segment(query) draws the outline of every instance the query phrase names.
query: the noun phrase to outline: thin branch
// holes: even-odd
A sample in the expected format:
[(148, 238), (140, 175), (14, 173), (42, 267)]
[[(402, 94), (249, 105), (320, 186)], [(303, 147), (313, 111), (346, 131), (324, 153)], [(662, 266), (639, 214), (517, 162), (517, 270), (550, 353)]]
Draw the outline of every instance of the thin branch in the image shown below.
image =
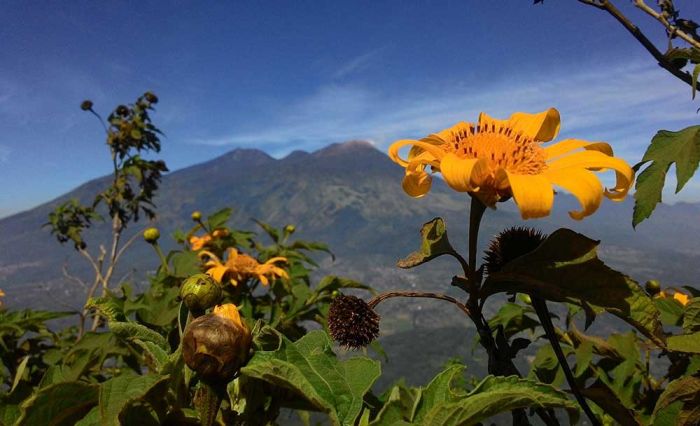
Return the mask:
[(700, 43), (688, 34), (669, 22), (664, 15), (656, 11), (646, 4), (644, 0), (634, 0), (634, 5), (664, 25), (669, 34), (677, 36), (682, 39), (695, 48), (700, 49)]
[[(601, 0), (597, 1), (591, 0), (578, 0), (580, 3), (596, 7), (607, 12), (617, 20), (657, 61), (660, 66), (679, 79), (692, 87), (693, 83), (692, 77), (689, 73), (682, 71), (673, 65), (662, 52), (658, 50), (645, 34), (614, 6), (610, 0)], [(695, 84), (696, 89), (700, 89), (700, 82)]]
[(69, 280), (77, 283), (78, 284), (86, 291), (88, 290), (88, 287), (86, 283), (81, 279), (75, 276), (74, 276), (68, 272), (67, 264), (65, 263), (64, 263), (62, 268), (62, 272), (64, 277)]
[(395, 297), (408, 297), (412, 298), (416, 297), (421, 298), (429, 298), (447, 301), (455, 305), (467, 315), (471, 318), (471, 312), (466, 306), (454, 298), (440, 293), (396, 291), (394, 292), (388, 292), (380, 294), (372, 298), (368, 303), (369, 307), (372, 309), (384, 300)]
[(121, 256), (124, 252), (130, 245), (134, 243), (138, 237), (142, 236), (142, 232), (140, 231), (136, 233), (131, 237), (127, 241), (118, 251), (114, 260), (115, 265), (116, 264)]

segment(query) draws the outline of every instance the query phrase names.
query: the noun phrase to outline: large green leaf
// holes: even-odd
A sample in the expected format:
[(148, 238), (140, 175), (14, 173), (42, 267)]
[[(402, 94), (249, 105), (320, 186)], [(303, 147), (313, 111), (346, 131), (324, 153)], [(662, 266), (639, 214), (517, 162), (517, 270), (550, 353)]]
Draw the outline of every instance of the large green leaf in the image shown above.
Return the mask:
[(696, 297), (691, 299), (685, 307), (683, 317), (683, 321), (682, 325), (685, 332), (687, 333), (691, 333), (700, 331), (700, 297)]
[(426, 416), (436, 405), (447, 402), (452, 402), (465, 395), (465, 391), (453, 389), (453, 383), (457, 377), (461, 376), (465, 368), (463, 365), (453, 365), (440, 373), (434, 378), (422, 392), (420, 400), (417, 406), (412, 420), (418, 423), (424, 420)]
[(668, 337), (667, 341), (669, 350), (673, 351), (700, 354), (700, 332), (692, 333), (693, 334), (677, 335)]
[(659, 131), (653, 138), (641, 162), (636, 167), (651, 161), (651, 163), (643, 172), (638, 175), (635, 187), (636, 191), (634, 195), (635, 203), (633, 218), (633, 227), (650, 217), (657, 204), (661, 201), (666, 174), (671, 165), (675, 163), (677, 180), (676, 193), (680, 191), (695, 172), (700, 161), (700, 126), (692, 126), (676, 132), (664, 130)]
[(578, 407), (576, 403), (568, 399), (565, 393), (551, 386), (515, 376), (503, 377), (488, 376), (473, 390), (469, 394), (457, 401), (438, 404), (433, 407), (423, 420), (423, 425), (438, 425), (443, 426), (472, 425), (483, 421), (499, 413), (517, 409), (533, 407), (546, 408), (565, 408), (573, 417), (577, 417)]
[(120, 425), (120, 416), (130, 404), (139, 401), (147, 402), (151, 398), (163, 397), (167, 388), (169, 376), (150, 375), (140, 376), (129, 374), (125, 374), (111, 379), (101, 384), (99, 392), (100, 422), (102, 426)]
[(362, 410), (364, 395), (380, 375), (380, 363), (362, 356), (342, 361), (338, 360), (332, 350), (332, 344), (327, 334), (319, 330), (310, 332), (296, 342), (292, 342), (269, 327), (264, 333), (275, 335), (279, 343), (275, 350), (258, 350), (245, 367), (241, 368), (241, 374), (266, 381), (270, 383), (290, 389), (302, 396), (318, 409), (327, 413), (334, 425), (353, 425)]
[(677, 426), (685, 426), (696, 425), (700, 423), (700, 377), (694, 376), (686, 376), (670, 382), (659, 398), (654, 409), (653, 418), (653, 424), (661, 424), (658, 421), (661, 413), (668, 407), (679, 402), (682, 404), (674, 421)]
[(127, 341), (131, 341), (137, 339), (147, 342), (151, 342), (165, 350), (169, 350), (169, 346), (167, 341), (163, 336), (147, 327), (134, 322), (120, 322), (114, 321), (108, 323), (109, 329), (119, 338)]
[(421, 229), (421, 246), (419, 250), (412, 253), (397, 262), (397, 266), (401, 268), (411, 268), (420, 265), (444, 254), (456, 254), (448, 239), (445, 222), (442, 218), (438, 217), (424, 224)]
[(421, 397), (421, 390), (414, 388), (408, 388), (402, 383), (394, 386), (390, 391), (384, 402), (384, 404), (375, 418), (370, 424), (372, 426), (390, 426), (414, 424), (409, 421), (413, 416), (417, 405)]
[(65, 382), (48, 386), (38, 391), (22, 404), (22, 415), (17, 425), (44, 425), (48, 426), (73, 425), (90, 411), (98, 402), (98, 386), (81, 382)]
[(548, 300), (581, 304), (585, 302), (593, 306), (604, 309), (629, 323), (660, 346), (664, 346), (664, 336), (659, 317), (659, 312), (652, 301), (635, 281), (627, 276), (608, 267), (597, 257), (598, 242), (568, 229), (563, 228), (554, 232), (535, 250), (505, 265), (502, 272), (491, 274), (484, 284), (483, 293), (484, 297), (501, 292), (517, 292), (534, 294)]

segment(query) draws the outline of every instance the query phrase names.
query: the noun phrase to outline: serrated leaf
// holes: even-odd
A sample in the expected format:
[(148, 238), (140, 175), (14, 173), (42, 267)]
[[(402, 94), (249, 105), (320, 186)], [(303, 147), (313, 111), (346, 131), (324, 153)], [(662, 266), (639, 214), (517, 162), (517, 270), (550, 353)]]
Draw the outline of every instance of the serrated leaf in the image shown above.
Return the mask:
[(460, 392), (452, 388), (454, 380), (463, 374), (465, 366), (461, 365), (454, 365), (449, 367), (434, 377), (424, 390), (422, 390), (421, 397), (412, 421), (421, 423), (426, 416), (437, 404), (441, 404), (447, 402), (452, 402), (464, 396), (465, 392)]
[(38, 391), (22, 404), (22, 414), (17, 424), (21, 426), (25, 425), (29, 426), (40, 425), (52, 426), (67, 425), (73, 425), (90, 411), (92, 407), (96, 405), (98, 400), (98, 386), (81, 382), (66, 382), (48, 386)]
[(419, 250), (412, 253), (397, 262), (397, 266), (405, 269), (414, 267), (422, 264), (442, 255), (455, 253), (455, 251), (449, 242), (445, 224), (443, 218), (437, 217), (424, 224), (421, 229), (421, 246)]
[(671, 165), (675, 163), (677, 183), (676, 194), (680, 191), (695, 172), (700, 161), (700, 126), (692, 126), (676, 132), (664, 130), (659, 131), (653, 138), (640, 164), (652, 162), (637, 178), (635, 186), (636, 191), (634, 195), (635, 203), (633, 218), (633, 226), (637, 225), (650, 216), (658, 203), (661, 202), (662, 192), (666, 174)]
[(369, 424), (372, 426), (392, 426), (405, 424), (408, 425), (413, 413), (416, 404), (420, 397), (420, 390), (414, 389), (410, 389), (401, 384), (394, 386), (389, 393), (389, 395), (381, 409), (374, 420)]
[(207, 217), (207, 224), (209, 229), (211, 230), (222, 227), (228, 222), (232, 212), (232, 208), (224, 208), (212, 214)]
[(667, 339), (667, 346), (669, 350), (673, 351), (689, 353), (693, 353), (700, 354), (700, 332), (695, 333), (682, 335), (669, 336)]
[(551, 386), (515, 376), (503, 377), (488, 376), (470, 393), (458, 401), (439, 404), (432, 409), (425, 418), (423, 424), (444, 426), (471, 425), (485, 420), (499, 413), (517, 409), (533, 407), (540, 408), (565, 408), (575, 418), (578, 412), (577, 404), (567, 398), (566, 394)]
[(149, 364), (153, 363), (152, 364), (155, 368), (156, 371), (161, 372), (163, 368), (169, 361), (169, 354), (162, 348), (158, 345), (152, 342), (148, 341), (144, 341), (140, 339), (134, 339), (133, 343), (140, 347), (144, 351), (146, 356), (148, 356), (150, 360)]
[(686, 333), (691, 333), (695, 332), (700, 331), (700, 297), (696, 297), (691, 299), (687, 305), (686, 305), (684, 310), (682, 327)]
[(132, 341), (138, 339), (147, 342), (152, 342), (164, 350), (169, 350), (169, 345), (167, 341), (163, 336), (151, 329), (140, 324), (132, 322), (109, 322), (108, 325), (110, 330), (118, 337), (127, 341)]
[(242, 375), (266, 381), (295, 391), (318, 409), (327, 413), (334, 425), (353, 425), (360, 414), (363, 404), (363, 397), (380, 374), (380, 366), (378, 362), (365, 357), (357, 357), (342, 361), (338, 360), (332, 350), (332, 342), (325, 332), (318, 330), (310, 332), (297, 341), (292, 342), (280, 334), (268, 328), (266, 334), (275, 333), (280, 342), (276, 350), (268, 351), (258, 350), (245, 367), (240, 370)]
[(517, 292), (533, 294), (548, 300), (580, 304), (585, 302), (595, 307), (604, 309), (629, 323), (660, 346), (664, 347), (664, 335), (659, 318), (659, 312), (651, 300), (636, 282), (627, 276), (608, 267), (597, 257), (598, 242), (568, 229), (562, 228), (551, 234), (536, 250), (518, 258), (504, 266), (502, 272), (490, 275), (484, 284), (483, 291), (484, 297), (501, 292)]
[(115, 377), (101, 384), (99, 392), (100, 422), (101, 426), (116, 426), (120, 425), (120, 421), (119, 417), (123, 410), (131, 403), (137, 401), (146, 401), (151, 395), (158, 396), (164, 396), (164, 391), (167, 386), (169, 377), (165, 376), (151, 375), (139, 376), (128, 374)]
[(675, 421), (677, 425), (685, 426), (696, 425), (700, 418), (700, 378), (696, 376), (686, 376), (670, 382), (657, 401), (652, 417), (652, 423), (656, 425), (656, 420), (661, 411), (675, 403), (681, 402), (682, 406), (679, 411)]

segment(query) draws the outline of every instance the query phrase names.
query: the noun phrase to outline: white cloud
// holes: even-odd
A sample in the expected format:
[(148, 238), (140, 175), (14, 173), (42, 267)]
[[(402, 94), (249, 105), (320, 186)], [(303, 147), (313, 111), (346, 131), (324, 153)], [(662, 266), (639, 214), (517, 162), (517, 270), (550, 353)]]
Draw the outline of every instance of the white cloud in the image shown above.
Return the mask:
[(349, 60), (336, 69), (336, 70), (333, 74), (333, 79), (342, 79), (352, 74), (363, 70), (370, 66), (385, 49), (386, 48), (377, 48)]

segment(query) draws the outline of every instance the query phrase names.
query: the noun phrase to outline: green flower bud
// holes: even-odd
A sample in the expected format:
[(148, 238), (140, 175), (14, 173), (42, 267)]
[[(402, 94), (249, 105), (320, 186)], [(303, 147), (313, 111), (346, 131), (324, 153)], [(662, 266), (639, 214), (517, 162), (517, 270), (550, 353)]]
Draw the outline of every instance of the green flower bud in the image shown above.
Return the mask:
[(192, 321), (186, 328), (183, 337), (183, 357), (188, 367), (197, 372), (202, 380), (209, 383), (225, 383), (233, 379), (238, 371), (247, 361), (251, 345), (252, 337), (247, 325), (241, 320), (235, 305), (227, 304), (215, 308), (213, 313), (201, 316)]
[(149, 102), (154, 104), (158, 102), (158, 97), (154, 94), (151, 92), (149, 91), (144, 94), (144, 98)]
[(661, 288), (660, 284), (658, 280), (650, 280), (645, 283), (645, 288), (648, 293), (653, 296), (654, 295), (658, 294), (660, 292)]
[(531, 305), (532, 304), (532, 300), (530, 295), (526, 294), (521, 294), (520, 297), (523, 302), (529, 305)]
[(191, 215), (192, 220), (197, 222), (201, 220), (202, 216), (202, 213), (199, 211), (194, 211)]
[(143, 234), (144, 240), (150, 244), (155, 244), (158, 240), (160, 236), (159, 230), (155, 227), (151, 227), (146, 229)]
[(222, 292), (221, 288), (212, 278), (207, 275), (202, 273), (193, 275), (187, 278), (182, 284), (180, 291), (180, 297), (191, 312), (201, 312), (217, 304), (220, 300), (222, 296)]
[(82, 102), (80, 108), (84, 111), (88, 111), (92, 109), (93, 105), (92, 101), (88, 100), (86, 100)]
[(289, 224), (285, 226), (284, 231), (287, 234), (291, 234), (295, 232), (296, 228), (294, 225)]
[(338, 290), (334, 290), (331, 294), (331, 297), (334, 298), (335, 298), (341, 295), (341, 294)]

